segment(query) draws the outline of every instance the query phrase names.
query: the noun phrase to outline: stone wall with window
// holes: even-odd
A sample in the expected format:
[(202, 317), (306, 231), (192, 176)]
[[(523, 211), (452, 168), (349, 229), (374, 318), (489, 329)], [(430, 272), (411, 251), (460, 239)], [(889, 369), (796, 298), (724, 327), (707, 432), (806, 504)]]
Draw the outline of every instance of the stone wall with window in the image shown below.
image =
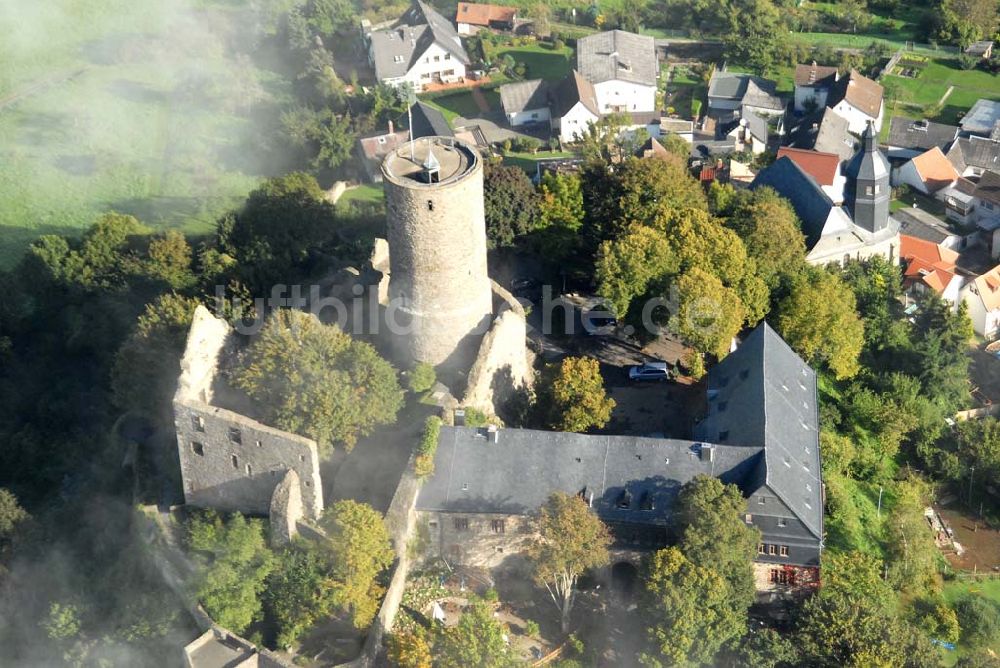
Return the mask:
[(186, 504), (223, 511), (268, 516), (274, 491), (289, 470), (295, 470), (300, 482), (303, 512), (307, 519), (317, 519), (322, 512), (323, 504), (317, 445), (313, 440), (270, 427), (238, 413), (212, 405), (212, 388), (220, 362), (231, 344), (232, 331), (227, 324), (199, 306), (195, 313), (181, 365), (182, 371), (173, 405), (179, 458)]
[(819, 586), (820, 574), (818, 567), (800, 566), (775, 563), (764, 563), (758, 561), (753, 564), (753, 569), (756, 591), (759, 599), (764, 599), (808, 594), (813, 591)]
[(452, 565), (470, 566), (489, 569), (503, 565), (507, 568), (520, 559), (538, 536), (533, 518), (525, 515), (439, 512), (418, 512), (418, 522), (421, 526), (420, 532), (427, 537), (425, 558), (442, 558)]

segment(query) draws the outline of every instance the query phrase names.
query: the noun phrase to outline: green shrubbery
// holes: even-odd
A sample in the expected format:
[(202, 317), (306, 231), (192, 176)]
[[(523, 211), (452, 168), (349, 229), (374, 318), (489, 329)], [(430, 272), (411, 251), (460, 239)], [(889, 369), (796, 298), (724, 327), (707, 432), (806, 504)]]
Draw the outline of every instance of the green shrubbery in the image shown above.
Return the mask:
[(409, 374), (408, 384), (409, 389), (415, 393), (421, 393), (430, 389), (436, 383), (436, 374), (433, 366), (427, 363), (422, 362), (415, 365)]
[(434, 473), (434, 461), (442, 420), (437, 416), (431, 416), (427, 418), (421, 439), (417, 446), (417, 455), (414, 462), (414, 468), (416, 475), (420, 478), (426, 478)]

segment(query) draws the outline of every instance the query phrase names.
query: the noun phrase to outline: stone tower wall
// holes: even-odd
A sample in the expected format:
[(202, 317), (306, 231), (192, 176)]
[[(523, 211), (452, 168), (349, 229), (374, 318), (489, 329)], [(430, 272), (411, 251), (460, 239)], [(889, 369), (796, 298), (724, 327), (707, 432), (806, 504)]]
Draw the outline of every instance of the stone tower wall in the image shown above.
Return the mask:
[[(391, 274), (388, 296), (402, 307), (398, 320), (409, 325), (412, 331), (406, 338), (407, 352), (412, 359), (436, 364), (445, 363), (471, 334), (483, 334), (490, 323), (492, 306), (490, 283), (487, 272), (486, 239), (483, 194), (483, 161), (475, 149), (463, 143), (443, 138), (417, 139), (426, 154), (426, 146), (441, 142), (435, 151), (462, 151), (467, 162), (462, 171), (431, 184), (391, 174), (384, 166), (388, 240), (391, 251)], [(396, 150), (398, 154), (406, 154), (410, 148), (408, 143)]]

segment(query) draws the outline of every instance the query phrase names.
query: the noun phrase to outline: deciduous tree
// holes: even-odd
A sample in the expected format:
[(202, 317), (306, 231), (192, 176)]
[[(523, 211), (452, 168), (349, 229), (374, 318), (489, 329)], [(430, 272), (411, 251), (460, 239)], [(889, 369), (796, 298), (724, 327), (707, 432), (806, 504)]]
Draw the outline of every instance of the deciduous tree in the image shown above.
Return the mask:
[(665, 236), (659, 231), (644, 225), (634, 224), (619, 237), (613, 240), (604, 241), (599, 248), (595, 263), (595, 277), (598, 286), (597, 293), (608, 300), (619, 318), (624, 317), (633, 300), (646, 294), (653, 282), (677, 271), (679, 264)]
[(543, 384), (539, 391), (537, 405), (548, 414), (547, 423), (550, 428), (559, 431), (572, 431), (581, 432), (593, 427), (602, 427), (608, 422), (616, 402), (607, 396), (598, 360), (587, 357), (567, 357), (556, 367), (550, 368), (543, 378)]
[(443, 668), (467, 668), (473, 666), (480, 668), (506, 668), (516, 665), (517, 661), (505, 637), (506, 630), (503, 624), (494, 617), (492, 605), (482, 601), (473, 601), (463, 612), (457, 624), (440, 631), (434, 645), (434, 665)]
[(273, 313), (238, 365), (229, 372), (234, 385), (248, 393), (257, 403), (266, 421), (278, 427), (316, 439), (323, 451), (328, 453), (335, 442), (351, 450), (359, 437), (369, 434), (376, 426), (392, 422), (403, 403), (403, 394), (392, 366), (378, 355), (370, 344), (354, 340), (335, 326), (322, 324), (314, 315), (286, 308)]
[(562, 633), (568, 633), (571, 613), (575, 597), (577, 581), (586, 571), (606, 565), (610, 559), (608, 549), (612, 541), (608, 528), (581, 497), (559, 492), (552, 494), (540, 510), (539, 525), (539, 537), (529, 553), (534, 563), (536, 581), (543, 585), (560, 611)]
[(487, 237), (490, 246), (494, 248), (514, 246), (516, 240), (534, 230), (539, 225), (539, 196), (526, 173), (520, 167), (487, 163), (484, 173), (484, 206)]
[(675, 310), (669, 320), (669, 328), (683, 338), (686, 343), (699, 351), (713, 354), (720, 358), (728, 354), (732, 340), (741, 329), (745, 318), (745, 311), (742, 301), (736, 291), (723, 285), (717, 277), (697, 266), (680, 275), (671, 285), (671, 297), (676, 297)]
[(859, 358), (864, 340), (864, 328), (856, 310), (856, 302), (853, 294), (838, 276), (820, 269), (809, 269), (801, 274), (794, 282), (790, 293), (778, 306), (777, 327), (784, 340), (810, 363), (824, 362), (840, 378), (847, 378), (855, 375), (859, 370)]
[(330, 537), (329, 549), (332, 568), (331, 576), (336, 583), (334, 590), (334, 601), (339, 608), (349, 615), (356, 628), (363, 629), (368, 627), (375, 615), (384, 589), (378, 581), (379, 577), (391, 564), (394, 558), (390, 538), (382, 516), (369, 505), (350, 500), (341, 500), (326, 510), (321, 523)]

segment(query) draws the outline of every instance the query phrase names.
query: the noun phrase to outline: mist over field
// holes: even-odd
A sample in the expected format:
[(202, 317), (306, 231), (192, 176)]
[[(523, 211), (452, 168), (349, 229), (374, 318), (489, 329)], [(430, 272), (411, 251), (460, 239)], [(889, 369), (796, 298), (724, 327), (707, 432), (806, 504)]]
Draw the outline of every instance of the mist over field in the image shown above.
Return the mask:
[(288, 171), (290, 158), (275, 140), (279, 109), (290, 93), (287, 78), (253, 61), (257, 42), (254, 9), (243, 3), (208, 0), (48, 0), (44, 2), (0, 0), (0, 209), (0, 267), (10, 266), (32, 240), (46, 233), (73, 233), (86, 227), (101, 213), (111, 209), (135, 215), (153, 228), (180, 227), (190, 232), (207, 232), (221, 212), (239, 202), (262, 177)]

